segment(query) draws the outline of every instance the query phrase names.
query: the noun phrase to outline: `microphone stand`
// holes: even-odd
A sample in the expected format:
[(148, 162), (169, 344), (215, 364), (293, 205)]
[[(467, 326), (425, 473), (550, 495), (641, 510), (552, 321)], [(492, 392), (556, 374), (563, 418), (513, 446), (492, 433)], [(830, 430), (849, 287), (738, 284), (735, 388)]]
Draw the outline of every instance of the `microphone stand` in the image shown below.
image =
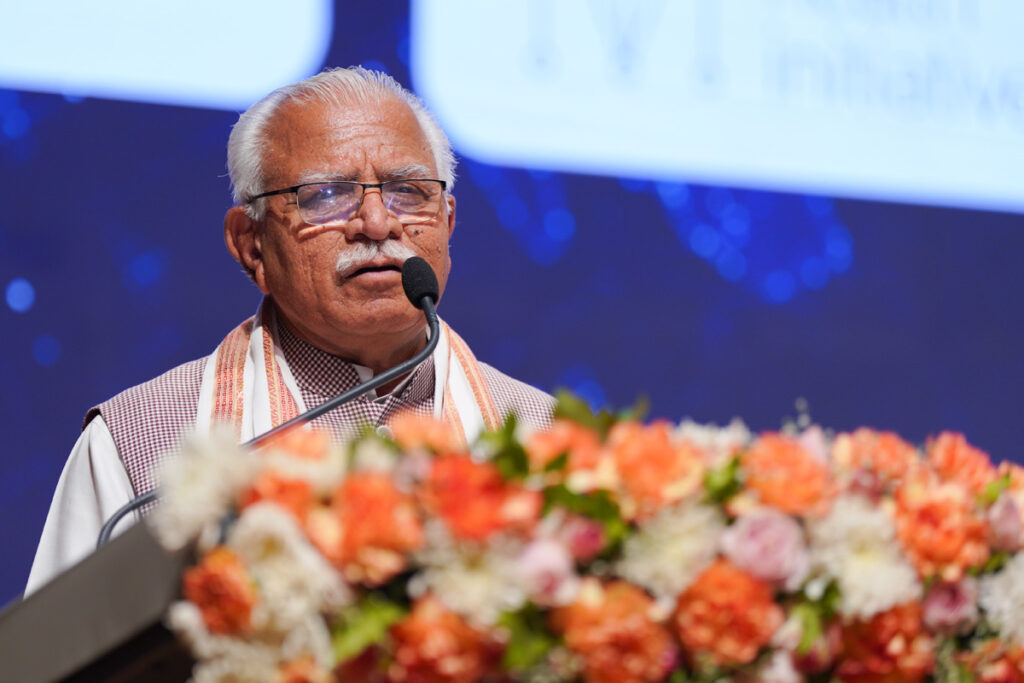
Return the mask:
[[(432, 296), (428, 294), (422, 297), (417, 307), (423, 310), (429, 326), (430, 336), (424, 349), (411, 358), (387, 370), (365, 382), (257, 436), (242, 445), (247, 448), (258, 448), (276, 435), (305, 423), (411, 371), (431, 355), (438, 343), (440, 334), (439, 323)], [(116, 524), (128, 514), (158, 499), (158, 489), (153, 489), (138, 496), (115, 512), (103, 525), (97, 539), (97, 550), (109, 541)]]

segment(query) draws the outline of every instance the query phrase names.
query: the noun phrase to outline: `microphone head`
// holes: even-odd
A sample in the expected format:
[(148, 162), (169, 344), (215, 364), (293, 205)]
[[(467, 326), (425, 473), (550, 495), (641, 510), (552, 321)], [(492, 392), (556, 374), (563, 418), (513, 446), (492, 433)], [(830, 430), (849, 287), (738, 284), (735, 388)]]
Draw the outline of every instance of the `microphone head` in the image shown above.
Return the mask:
[(416, 308), (422, 309), (422, 299), (429, 296), (436, 305), (439, 298), (439, 286), (436, 276), (429, 264), (422, 257), (414, 256), (407, 259), (402, 266), (402, 283), (406, 296)]

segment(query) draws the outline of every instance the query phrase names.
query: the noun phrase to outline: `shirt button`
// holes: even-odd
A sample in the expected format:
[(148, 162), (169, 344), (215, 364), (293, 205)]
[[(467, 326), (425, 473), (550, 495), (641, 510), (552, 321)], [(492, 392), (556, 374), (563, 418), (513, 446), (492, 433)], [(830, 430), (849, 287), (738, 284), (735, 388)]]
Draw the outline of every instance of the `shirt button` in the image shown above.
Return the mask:
[(376, 428), (377, 435), (383, 438), (394, 440), (394, 435), (391, 429), (385, 425), (381, 425)]

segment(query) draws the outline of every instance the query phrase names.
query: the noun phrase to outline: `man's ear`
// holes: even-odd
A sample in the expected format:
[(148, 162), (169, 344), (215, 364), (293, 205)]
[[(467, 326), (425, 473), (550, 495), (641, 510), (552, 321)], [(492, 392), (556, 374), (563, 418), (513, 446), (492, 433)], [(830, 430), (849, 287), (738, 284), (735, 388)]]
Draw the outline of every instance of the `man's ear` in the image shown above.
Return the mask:
[(448, 209), (447, 224), (450, 240), (455, 226), (456, 205), (456, 201), (454, 196), (450, 194), (446, 194), (446, 200)]
[(245, 207), (235, 206), (228, 210), (225, 216), (224, 229), (225, 242), (229, 252), (265, 295), (269, 294), (266, 283), (261, 251), (261, 244), (260, 225), (247, 214)]

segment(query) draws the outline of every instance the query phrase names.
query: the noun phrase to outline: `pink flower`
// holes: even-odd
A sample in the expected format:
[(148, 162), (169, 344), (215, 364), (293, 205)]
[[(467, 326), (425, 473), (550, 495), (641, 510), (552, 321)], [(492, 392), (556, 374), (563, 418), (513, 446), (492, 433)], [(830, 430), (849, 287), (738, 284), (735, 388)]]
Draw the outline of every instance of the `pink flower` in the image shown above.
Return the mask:
[(977, 581), (972, 577), (966, 576), (959, 581), (951, 583), (936, 581), (929, 590), (923, 601), (923, 609), (922, 620), (931, 631), (947, 636), (966, 633), (974, 627), (978, 620), (978, 610), (977, 606), (978, 592)]
[(580, 580), (576, 573), (573, 557), (564, 545), (550, 538), (540, 538), (529, 543), (518, 557), (517, 567), (521, 578), (532, 601), (540, 605), (549, 606), (562, 606), (571, 603), (575, 598), (579, 588)]
[(765, 581), (782, 586), (789, 590), (796, 590), (806, 577), (809, 569), (809, 556), (800, 526), (791, 516), (769, 508), (761, 508), (748, 515), (741, 517), (722, 534), (720, 547), (723, 554), (737, 567)]
[(805, 679), (794, 667), (790, 653), (783, 650), (776, 650), (765, 662), (754, 671), (748, 674), (741, 674), (737, 680), (741, 683), (800, 683)]
[(579, 562), (588, 562), (604, 549), (606, 542), (603, 524), (589, 518), (578, 516), (571, 516), (565, 522), (557, 534), (567, 545), (573, 557)]
[(818, 425), (813, 425), (800, 434), (797, 440), (802, 447), (819, 462), (824, 465), (829, 464), (829, 445), (823, 430)]
[(987, 514), (990, 527), (990, 542), (995, 549), (1013, 552), (1021, 548), (1021, 539), (1024, 532), (1024, 524), (1022, 524), (1020, 507), (1012, 497), (1004, 493), (989, 507)]

